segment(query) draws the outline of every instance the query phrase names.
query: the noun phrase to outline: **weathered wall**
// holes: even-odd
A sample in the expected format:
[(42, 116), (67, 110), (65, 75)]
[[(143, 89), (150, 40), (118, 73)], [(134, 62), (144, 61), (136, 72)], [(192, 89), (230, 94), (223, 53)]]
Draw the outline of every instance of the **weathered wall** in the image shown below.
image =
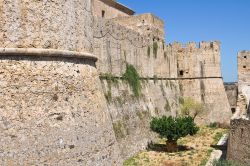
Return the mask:
[[(131, 87), (124, 81), (126, 80), (119, 79), (118, 83), (113, 83), (102, 77), (102, 85), (108, 104), (109, 111), (113, 122), (113, 125), (123, 158), (127, 158), (131, 156), (146, 147), (148, 143), (154, 139), (155, 135), (150, 131), (149, 124), (150, 121), (153, 116), (170, 115), (176, 116), (179, 106), (179, 85), (177, 80), (168, 80), (167, 78), (177, 78), (177, 59), (169, 53), (172, 47), (166, 45), (161, 41), (157, 40), (153, 41), (153, 36), (148, 36), (140, 33), (130, 28), (125, 27), (112, 21), (102, 20), (96, 18), (94, 22), (95, 23), (94, 36), (94, 54), (98, 56), (99, 60), (97, 63), (97, 67), (102, 76), (107, 73), (112, 76), (121, 77), (124, 73), (126, 69), (126, 63), (132, 64), (140, 74), (142, 87), (141, 92), (141, 96), (138, 100), (131, 91)], [(153, 48), (154, 43), (158, 44), (156, 54), (154, 54)]]
[(232, 160), (238, 162), (236, 163), (249, 164), (250, 162), (250, 138), (249, 140), (250, 134), (250, 120), (244, 119), (233, 119), (231, 122), (231, 126), (229, 140), (228, 144), (227, 159)]
[(160, 38), (161, 40), (165, 38), (164, 26), (164, 22), (161, 19), (154, 15), (150, 13), (145, 13), (147, 14), (143, 14), (125, 17), (121, 17), (112, 19), (112, 21), (120, 24), (127, 27), (137, 31), (138, 32), (145, 35), (150, 35), (155, 34), (154, 38)]
[(1, 62), (0, 75), (0, 87), (1, 91), (0, 96), (0, 129), (1, 133), (0, 160), (0, 165), (68, 165), (114, 165), (119, 164), (119, 152), (107, 108), (104, 96), (101, 90), (98, 74), (93, 61), (73, 58), (24, 56), (19, 54), (15, 56), (1, 54), (0, 58)]
[(243, 51), (238, 53), (238, 91), (239, 91), (238, 100), (237, 106), (239, 111), (238, 114), (241, 114), (238, 116), (242, 116), (247, 114), (247, 111), (246, 111), (249, 105), (250, 97), (250, 69), (249, 65), (250, 61), (250, 51)]
[(135, 30), (126, 27), (116, 23), (110, 20), (104, 20), (95, 18), (94, 25), (94, 54), (98, 56), (97, 67), (101, 73), (110, 73), (116, 76), (120, 76), (124, 73), (126, 66), (126, 62), (135, 66), (137, 70), (141, 76), (146, 78), (148, 77), (153, 78), (155, 75), (159, 78), (177, 78), (177, 58), (172, 52), (171, 46), (166, 46), (163, 40), (157, 40), (153, 37), (158, 35), (156, 34), (150, 34), (150, 36), (140, 33)]
[(93, 14), (94, 16), (102, 18), (102, 12), (104, 11), (105, 13), (104, 18), (106, 19), (110, 19), (114, 18), (119, 17), (129, 16), (131, 14), (129, 14), (125, 11), (120, 10), (114, 7), (117, 5), (121, 6), (118, 4), (115, 3), (117, 2), (111, 2), (114, 0), (92, 0), (92, 8)]
[(227, 97), (224, 87), (223, 82), (221, 75), (220, 62), (220, 44), (217, 42), (201, 42), (198, 47), (195, 43), (189, 43), (185, 46), (183, 46), (178, 43), (174, 43), (172, 51), (177, 57), (178, 73), (178, 77), (180, 80), (180, 86), (181, 92), (184, 97), (190, 97), (205, 104), (207, 106), (208, 110), (198, 117), (197, 122), (200, 123), (207, 124), (211, 122), (215, 122), (224, 123), (229, 125), (231, 114), (230, 106)]
[(139, 151), (147, 147), (148, 143), (155, 139), (156, 135), (150, 131), (150, 127), (149, 125), (152, 117), (155, 117), (164, 115), (168, 115), (176, 116), (179, 106), (179, 98), (180, 98), (178, 86), (178, 81), (154, 80), (141, 80), (142, 87), (141, 94), (141, 98), (136, 98), (131, 90), (130, 86), (123, 80), (118, 80), (118, 82), (112, 82), (102, 79), (102, 84), (105, 95), (108, 102), (109, 103), (108, 108), (113, 122), (113, 126), (115, 133), (121, 152), (122, 157), (125, 159), (134, 155)]
[(43, 1), (17, 0), (0, 0), (0, 47), (29, 48), (43, 48), (47, 49), (49, 48), (76, 51), (83, 51), (92, 52), (93, 30), (91, 7), (91, 0), (77, 0), (65, 1), (61, 0), (55, 1), (49, 1), (41, 0)]
[(95, 64), (96, 58), (92, 55), (85, 52), (92, 52), (93, 32), (91, 5), (91, 0), (54, 1), (2, 0), (0, 3), (0, 48), (0, 68), (0, 131), (1, 135), (0, 156), (0, 165), (108, 165), (121, 165), (120, 154), (117, 144), (106, 102), (105, 97), (101, 90), (101, 85)]
[(236, 110), (237, 105), (238, 91), (238, 84), (236, 83), (224, 83), (224, 85), (226, 92), (228, 98), (232, 113), (234, 113)]

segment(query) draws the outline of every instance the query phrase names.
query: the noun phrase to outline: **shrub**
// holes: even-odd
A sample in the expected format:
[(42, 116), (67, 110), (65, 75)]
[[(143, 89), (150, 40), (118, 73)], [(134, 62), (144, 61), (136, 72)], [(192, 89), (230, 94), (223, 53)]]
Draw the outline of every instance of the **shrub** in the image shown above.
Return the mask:
[(132, 89), (133, 92), (135, 96), (136, 97), (138, 98), (140, 96), (141, 90), (140, 77), (138, 73), (134, 67), (133, 65), (127, 64), (126, 66), (126, 70), (124, 74), (123, 75), (123, 79), (125, 79), (128, 83)]
[(219, 124), (216, 122), (212, 122), (214, 123), (211, 123), (207, 126), (210, 128), (215, 129), (219, 127)]
[(194, 120), (197, 116), (198, 115), (202, 113), (206, 110), (206, 108), (203, 104), (196, 101), (191, 98), (185, 98), (182, 102), (181, 110), (181, 114), (185, 116), (191, 116)]
[(150, 124), (150, 126), (151, 130), (159, 134), (162, 138), (166, 138), (167, 140), (167, 146), (170, 146), (171, 144), (171, 147), (167, 147), (168, 149), (168, 151), (176, 151), (177, 149), (177, 140), (182, 137), (184, 137), (188, 135), (193, 135), (197, 133), (198, 129), (198, 128), (194, 122), (192, 117), (187, 117), (189, 116), (183, 117), (178, 117), (174, 118), (170, 116), (171, 117), (162, 116), (164, 117), (158, 118), (153, 118), (153, 119)]
[(235, 163), (236, 162), (225, 160), (218, 160), (220, 161), (215, 160), (213, 163), (213, 166), (243, 166), (243, 165)]

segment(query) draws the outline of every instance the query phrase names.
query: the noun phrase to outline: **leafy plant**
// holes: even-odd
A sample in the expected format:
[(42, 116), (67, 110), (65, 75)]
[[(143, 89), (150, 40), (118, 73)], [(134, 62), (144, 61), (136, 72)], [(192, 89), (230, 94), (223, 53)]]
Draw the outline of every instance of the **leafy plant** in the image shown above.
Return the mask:
[(137, 71), (133, 65), (129, 64), (126, 65), (126, 70), (124, 74), (123, 75), (123, 79), (126, 80), (132, 89), (133, 92), (136, 98), (140, 97), (141, 93), (141, 88), (140, 77)]
[(203, 104), (196, 101), (191, 98), (186, 98), (181, 102), (183, 102), (181, 108), (181, 114), (185, 116), (191, 116), (194, 120), (197, 116), (198, 115), (202, 113), (206, 110), (206, 108)]
[(235, 163), (236, 162), (225, 160), (218, 160), (220, 161), (215, 160), (214, 162), (213, 160), (213, 166), (243, 166), (243, 165)]
[(178, 117), (174, 118), (170, 116), (171, 117), (162, 116), (164, 117), (158, 118), (153, 118), (153, 119), (150, 124), (150, 126), (151, 130), (159, 134), (162, 138), (166, 138), (167, 139), (167, 143), (166, 141), (168, 151), (172, 152), (173, 151), (177, 151), (177, 140), (182, 137), (184, 137), (188, 135), (192, 135), (196, 134), (199, 129), (198, 128), (194, 122), (192, 117), (187, 117), (189, 116), (183, 117)]

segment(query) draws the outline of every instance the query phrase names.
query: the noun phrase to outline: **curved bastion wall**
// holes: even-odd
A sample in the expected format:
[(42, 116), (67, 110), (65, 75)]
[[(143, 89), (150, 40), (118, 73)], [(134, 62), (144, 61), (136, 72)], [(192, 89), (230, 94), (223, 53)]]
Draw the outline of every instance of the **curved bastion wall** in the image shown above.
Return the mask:
[(0, 52), (0, 59), (1, 63), (0, 74), (0, 129), (1, 133), (0, 160), (1, 165), (13, 164), (30, 165), (44, 164), (53, 165), (94, 165), (99, 164), (112, 165), (118, 158), (116, 144), (111, 122), (108, 114), (104, 97), (100, 90), (100, 85), (97, 71), (95, 67), (94, 59), (89, 56), (80, 58), (70, 57), (64, 57), (51, 54), (47, 56), (36, 55), (36, 52), (33, 57), (30, 50), (26, 55), (22, 50), (17, 49), (16, 53), (5, 51)]
[(90, 0), (52, 1), (2, 0), (0, 4), (0, 99), (0, 165), (117, 165), (121, 165), (118, 147), (104, 95), (101, 90), (101, 85), (95, 63), (97, 58), (92, 55), (92, 17)]

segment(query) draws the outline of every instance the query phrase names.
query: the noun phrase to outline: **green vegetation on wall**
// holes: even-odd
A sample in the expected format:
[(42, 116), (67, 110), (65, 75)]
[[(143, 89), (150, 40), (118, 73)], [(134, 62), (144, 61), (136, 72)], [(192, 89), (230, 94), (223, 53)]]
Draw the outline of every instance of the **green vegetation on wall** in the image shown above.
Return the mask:
[(126, 70), (124, 74), (123, 75), (123, 79), (126, 80), (132, 89), (133, 92), (136, 98), (139, 98), (141, 94), (141, 88), (140, 77), (137, 71), (133, 65), (129, 64), (126, 65)]
[(125, 128), (124, 130), (124, 125), (122, 121), (118, 121), (113, 123), (113, 127), (116, 137), (116, 138), (120, 139), (125, 137), (126, 135)]

